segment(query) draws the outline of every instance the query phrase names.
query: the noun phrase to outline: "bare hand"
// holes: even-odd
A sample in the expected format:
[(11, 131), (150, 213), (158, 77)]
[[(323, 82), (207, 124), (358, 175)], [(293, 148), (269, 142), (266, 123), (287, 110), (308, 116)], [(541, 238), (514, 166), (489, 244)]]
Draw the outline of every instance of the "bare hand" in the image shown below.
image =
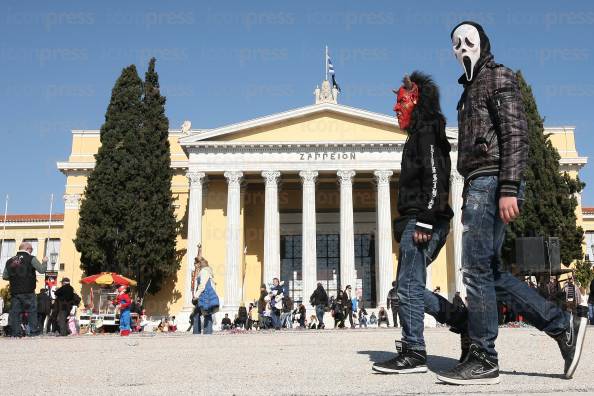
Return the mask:
[(431, 234), (420, 231), (415, 231), (413, 235), (413, 239), (415, 243), (419, 244), (423, 243), (427, 243), (430, 239), (431, 241)]
[(505, 224), (508, 224), (514, 220), (518, 217), (520, 213), (517, 201), (517, 197), (506, 197), (508, 196), (499, 198), (499, 213), (502, 220)]
[(48, 257), (43, 257), (42, 261), (43, 263), (47, 263), (48, 261)]

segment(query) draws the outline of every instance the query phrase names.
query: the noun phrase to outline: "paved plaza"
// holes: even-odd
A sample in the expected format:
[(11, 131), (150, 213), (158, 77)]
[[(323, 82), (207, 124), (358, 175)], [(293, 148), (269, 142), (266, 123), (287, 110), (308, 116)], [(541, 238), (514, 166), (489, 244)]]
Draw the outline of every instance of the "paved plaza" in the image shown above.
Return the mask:
[(0, 371), (1, 395), (63, 394), (148, 395), (198, 394), (211, 395), (318, 395), (463, 394), (489, 393), (493, 394), (594, 393), (594, 328), (590, 328), (585, 343), (585, 351), (574, 379), (566, 380), (561, 377), (562, 363), (556, 344), (548, 337), (531, 328), (501, 329), (498, 341), (502, 374), (501, 384), (494, 386), (455, 387), (437, 383), (434, 372), (455, 364), (459, 353), (459, 337), (445, 329), (426, 329), (430, 373), (409, 375), (384, 375), (371, 373), (372, 362), (389, 358), (394, 348), (394, 339), (400, 330), (387, 329), (265, 332), (242, 334), (216, 334), (212, 336), (194, 336), (182, 333), (176, 334), (137, 335), (124, 338), (116, 336), (42, 337), (35, 339), (0, 339), (0, 349), (4, 363)]

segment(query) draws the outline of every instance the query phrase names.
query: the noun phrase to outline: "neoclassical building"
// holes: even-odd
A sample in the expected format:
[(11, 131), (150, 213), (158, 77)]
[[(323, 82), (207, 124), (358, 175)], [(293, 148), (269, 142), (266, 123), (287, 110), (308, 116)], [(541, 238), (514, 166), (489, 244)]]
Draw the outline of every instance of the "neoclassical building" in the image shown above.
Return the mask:
[[(326, 81), (314, 91), (315, 102), (311, 105), (209, 130), (193, 129), (186, 122), (181, 130), (170, 130), (171, 164), (175, 172), (172, 185), (177, 217), (185, 225), (177, 240), (177, 248), (184, 256), (179, 272), (157, 295), (146, 298), (152, 314), (187, 314), (191, 308), (190, 279), (192, 264), (199, 242), (215, 273), (216, 287), (226, 310), (235, 311), (241, 302), (249, 302), (258, 298), (260, 285), (278, 276), (285, 283), (294, 300), (307, 302), (317, 283), (321, 282), (331, 294), (350, 283), (369, 307), (384, 305), (397, 269), (397, 242), (393, 239), (392, 224), (398, 214), (396, 208), (398, 179), (406, 133), (399, 129), (395, 117), (339, 104), (337, 91)], [(58, 169), (66, 176), (65, 207), (60, 252), (64, 275), (76, 280), (81, 278), (79, 255), (73, 244), (78, 224), (79, 204), (100, 143), (98, 130), (73, 130), (72, 135), (72, 151), (68, 160), (58, 163)], [(451, 204), (455, 213), (448, 242), (428, 272), (428, 287), (440, 286), (443, 294), (451, 298), (456, 290), (464, 291), (460, 272), (462, 231), (461, 214), (463, 179), (452, 169), (451, 184)], [(588, 161), (576, 152), (573, 127), (547, 128), (546, 131), (559, 151), (563, 169), (575, 176)], [(447, 133), (452, 145), (452, 164), (457, 162), (457, 128), (448, 128)], [(581, 206), (578, 210), (578, 222), (582, 222)]]

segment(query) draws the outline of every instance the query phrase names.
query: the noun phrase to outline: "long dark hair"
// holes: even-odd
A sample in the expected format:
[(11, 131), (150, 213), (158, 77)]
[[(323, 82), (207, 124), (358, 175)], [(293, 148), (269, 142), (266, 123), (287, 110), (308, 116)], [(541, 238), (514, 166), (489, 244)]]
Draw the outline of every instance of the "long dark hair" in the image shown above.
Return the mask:
[(410, 76), (410, 80), (417, 85), (419, 92), (419, 97), (418, 102), (414, 108), (412, 113), (410, 130), (413, 131), (417, 130), (421, 124), (436, 123), (438, 136), (437, 137), (441, 147), (447, 147), (448, 151), (450, 147), (445, 132), (446, 119), (442, 112), (440, 104), (440, 95), (439, 88), (431, 76), (419, 71), (414, 71)]

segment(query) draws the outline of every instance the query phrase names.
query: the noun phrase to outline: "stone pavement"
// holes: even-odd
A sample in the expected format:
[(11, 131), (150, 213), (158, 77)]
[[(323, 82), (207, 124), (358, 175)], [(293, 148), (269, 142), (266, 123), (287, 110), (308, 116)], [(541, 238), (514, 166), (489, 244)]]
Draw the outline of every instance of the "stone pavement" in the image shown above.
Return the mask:
[(176, 334), (138, 335), (122, 338), (117, 336), (43, 337), (32, 339), (0, 339), (0, 351), (3, 363), (0, 369), (0, 395), (75, 394), (172, 395), (176, 394), (213, 395), (329, 395), (458, 394), (560, 394), (594, 393), (594, 328), (590, 327), (585, 343), (585, 351), (573, 380), (566, 380), (561, 377), (563, 363), (557, 346), (551, 338), (531, 328), (501, 329), (498, 344), (502, 374), (500, 385), (463, 387), (444, 385), (436, 381), (434, 372), (454, 365), (459, 354), (459, 337), (443, 328), (426, 329), (430, 373), (408, 375), (382, 375), (371, 372), (372, 362), (389, 358), (394, 350), (394, 340), (400, 330), (388, 329), (265, 332), (244, 334), (216, 334), (212, 336), (194, 336), (182, 333)]

